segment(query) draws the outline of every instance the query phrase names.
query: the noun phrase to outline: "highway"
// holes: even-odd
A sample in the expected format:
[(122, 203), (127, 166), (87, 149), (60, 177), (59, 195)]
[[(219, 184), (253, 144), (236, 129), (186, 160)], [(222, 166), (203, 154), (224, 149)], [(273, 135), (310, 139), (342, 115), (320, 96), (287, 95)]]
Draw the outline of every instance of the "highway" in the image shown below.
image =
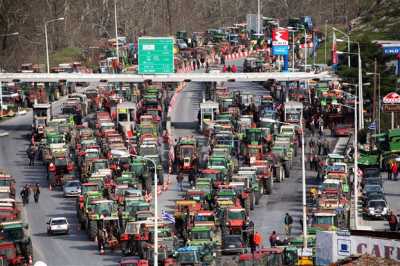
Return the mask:
[[(264, 240), (263, 245), (269, 246), (268, 239), (270, 233), (275, 229), (279, 234), (283, 234), (283, 219), (286, 212), (290, 213), (294, 217), (293, 234), (301, 234), (299, 219), (302, 215), (301, 194), (301, 173), (300, 154), (294, 160), (293, 166), (290, 172), (290, 177), (281, 183), (275, 183), (272, 195), (264, 195), (260, 201), (260, 203), (251, 214), (250, 218), (255, 224), (255, 229), (262, 234)], [(202, 84), (191, 82), (187, 86), (178, 96), (174, 109), (171, 115), (173, 123), (192, 123), (197, 121), (197, 115), (202, 97)], [(172, 183), (169, 191), (162, 193), (160, 197), (160, 209), (172, 211), (174, 200), (180, 196), (176, 184), (176, 176), (171, 176)], [(261, 95), (265, 92), (265, 88), (258, 83), (240, 82), (229, 82), (224, 84), (232, 91), (238, 91)], [(175, 138), (182, 136), (199, 134), (195, 129), (188, 129), (174, 128), (173, 133)], [(311, 172), (307, 171), (308, 183), (311, 183), (316, 174)]]
[[(29, 142), (27, 137), (30, 132), (32, 119), (32, 113), (30, 112), (24, 116), (19, 116), (0, 123), (0, 129), (10, 132), (8, 136), (0, 138), (0, 167), (16, 177), (19, 196), (19, 188), (25, 184), (40, 183), (41, 189), (40, 204), (35, 204), (32, 200), (25, 208), (25, 216), (31, 230), (34, 250), (34, 261), (43, 260), (49, 265), (72, 265), (115, 265), (120, 259), (119, 251), (111, 255), (109, 251), (103, 256), (98, 255), (96, 243), (88, 240), (85, 232), (80, 231), (77, 223), (74, 199), (63, 199), (61, 191), (50, 191), (47, 186), (47, 182), (45, 177), (46, 171), (43, 166), (39, 163), (32, 167), (28, 166), (28, 161), (25, 151)], [(301, 202), (301, 172), (300, 155), (294, 159), (293, 166), (290, 170), (290, 177), (281, 183), (275, 183), (272, 195), (264, 195), (259, 204), (251, 214), (251, 218), (254, 222), (256, 230), (263, 235), (263, 246), (269, 246), (268, 237), (272, 230), (276, 230), (279, 234), (283, 234), (283, 218), (286, 212), (290, 213), (294, 219), (293, 235), (301, 234), (299, 219), (302, 215)], [(196, 122), (199, 105), (202, 100), (202, 92), (204, 84), (192, 82), (178, 95), (172, 114), (172, 122), (192, 124)], [(46, 222), (48, 218), (56, 216), (66, 216), (73, 227), (69, 236), (47, 236), (46, 231)], [(159, 213), (163, 210), (173, 212), (175, 200), (181, 196), (176, 185), (176, 176), (170, 175), (171, 184), (168, 190), (159, 195)], [(400, 208), (399, 197), (400, 181), (385, 181), (385, 192), (390, 208), (399, 214)], [(245, 92), (262, 95), (265, 90), (262, 86), (256, 83), (238, 82), (230, 82), (225, 85), (231, 90), (238, 90)], [(388, 229), (387, 221), (366, 221), (360, 218), (360, 224), (371, 227), (376, 230), (383, 230)], [(184, 128), (174, 128), (173, 133), (174, 137), (199, 134), (194, 129)], [(313, 183), (316, 172), (306, 171), (307, 183)], [(52, 105), (55, 113), (59, 112), (62, 100)], [(331, 143), (336, 140), (330, 138)]]
[[(39, 203), (35, 204), (32, 197), (29, 204), (25, 208), (25, 215), (31, 232), (34, 251), (34, 261), (41, 260), (52, 266), (65, 266), (114, 265), (119, 261), (120, 257), (118, 253), (112, 254), (108, 252), (103, 256), (98, 255), (97, 246), (95, 242), (89, 241), (85, 232), (80, 231), (77, 222), (75, 204), (75, 199), (64, 199), (61, 191), (50, 191), (47, 186), (46, 171), (43, 165), (39, 161), (33, 166), (28, 166), (28, 159), (25, 152), (29, 142), (27, 136), (31, 132), (32, 116), (32, 111), (24, 116), (15, 117), (0, 124), (0, 130), (5, 130), (9, 132), (8, 136), (0, 138), (0, 168), (4, 169), (15, 177), (17, 182), (17, 197), (19, 198), (20, 186), (27, 184), (40, 183), (41, 191)], [(54, 217), (56, 216), (66, 216), (71, 226), (70, 234), (65, 236), (48, 236), (46, 232), (46, 223), (49, 217)], [(61, 102), (58, 102), (53, 105), (53, 111), (56, 113), (60, 111)]]

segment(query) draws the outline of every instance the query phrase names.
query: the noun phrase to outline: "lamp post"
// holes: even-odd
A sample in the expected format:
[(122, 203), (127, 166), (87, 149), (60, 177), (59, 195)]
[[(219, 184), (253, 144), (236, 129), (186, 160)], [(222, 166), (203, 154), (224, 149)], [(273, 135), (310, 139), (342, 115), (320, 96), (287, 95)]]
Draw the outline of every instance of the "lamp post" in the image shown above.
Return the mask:
[(257, 33), (260, 34), (261, 32), (261, 7), (260, 0), (258, 0), (257, 7)]
[[(2, 83), (0, 80), (0, 107), (1, 105), (0, 112), (0, 116), (2, 120), (3, 117), (3, 96)], [(5, 37), (18, 36), (19, 34), (19, 32), (15, 32), (13, 33), (5, 34), (1, 34), (0, 37)]]
[[(332, 27), (333, 30), (338, 32), (345, 36), (346, 38), (347, 36), (348, 53), (350, 53), (350, 36), (342, 31), (334, 27)], [(348, 54), (348, 66), (350, 69), (351, 65), (350, 54), (349, 56)]]
[(295, 36), (295, 32), (299, 31), (298, 30), (298, 28), (292, 27), (287, 27), (290, 33), (291, 31), (292, 35), (292, 72), (296, 71), (295, 70), (295, 42), (294, 40)]
[(354, 200), (355, 208), (354, 206), (355, 222), (355, 230), (359, 229), (358, 228), (358, 131), (357, 127), (358, 123), (357, 118), (357, 96), (344, 91), (338, 90), (344, 93), (353, 97), (354, 97), (354, 107), (343, 105), (354, 110), (354, 141), (353, 145), (354, 151), (354, 177), (353, 184), (354, 196)]
[(46, 22), (45, 23), (45, 34), (46, 50), (46, 57), (47, 69), (47, 73), (50, 73), (50, 69), (49, 56), (48, 39), (47, 26), (47, 24), (52, 23), (50, 22), (63, 21), (64, 19), (64, 17), (60, 17), (60, 18), (53, 19)]
[(154, 168), (154, 180), (153, 180), (155, 185), (154, 192), (154, 233), (155, 231), (154, 240), (154, 256), (153, 261), (154, 259), (154, 265), (158, 265), (158, 203), (157, 186), (158, 182), (157, 169), (157, 165), (155, 161), (149, 158), (141, 156), (135, 156), (135, 158), (140, 159), (142, 159), (148, 161), (152, 163)]
[[(302, 198), (303, 218), (303, 248), (306, 249), (307, 247), (307, 212), (306, 191), (306, 181), (305, 160), (305, 148), (304, 141), (303, 120), (303, 112), (302, 110), (300, 120), (298, 125), (295, 126), (299, 127), (302, 135), (301, 143), (302, 155), (302, 163), (301, 161), (302, 167)], [(276, 123), (286, 125), (292, 125), (294, 124), (287, 123), (272, 119), (265, 119), (264, 121), (272, 123)]]
[(116, 51), (117, 61), (119, 64), (119, 47), (118, 32), (118, 28), (117, 11), (117, 6), (116, 4), (117, 0), (114, 0), (114, 12), (115, 24), (115, 28), (116, 44)]
[(373, 75), (374, 77), (378, 76), (378, 132), (380, 135), (381, 131), (381, 97), (381, 75), (380, 73), (372, 72), (367, 72), (366, 75), (369, 76)]
[[(358, 87), (359, 107), (359, 111), (358, 109), (359, 115), (359, 128), (362, 129), (364, 128), (364, 118), (363, 109), (364, 111), (363, 104), (363, 92), (362, 73), (362, 63), (361, 59), (360, 46), (358, 42), (349, 42), (352, 43), (356, 43), (358, 47), (358, 49), (357, 53), (338, 51), (337, 52), (338, 54), (342, 54), (357, 55), (358, 57)], [(336, 41), (340, 42), (344, 40), (338, 39)]]
[(328, 20), (325, 20), (325, 39), (324, 52), (325, 64), (327, 64), (327, 41), (328, 37), (327, 28), (327, 24)]

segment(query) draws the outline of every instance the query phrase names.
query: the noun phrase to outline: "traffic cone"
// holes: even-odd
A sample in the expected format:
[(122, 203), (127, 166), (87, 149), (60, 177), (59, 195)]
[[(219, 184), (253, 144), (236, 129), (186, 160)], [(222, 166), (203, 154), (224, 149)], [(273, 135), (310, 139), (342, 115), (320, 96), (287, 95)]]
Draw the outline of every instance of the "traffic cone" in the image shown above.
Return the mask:
[(104, 248), (105, 247), (101, 246), (100, 253), (100, 255), (104, 255), (105, 251), (104, 253)]
[(49, 190), (52, 191), (52, 186), (50, 182), (49, 186)]

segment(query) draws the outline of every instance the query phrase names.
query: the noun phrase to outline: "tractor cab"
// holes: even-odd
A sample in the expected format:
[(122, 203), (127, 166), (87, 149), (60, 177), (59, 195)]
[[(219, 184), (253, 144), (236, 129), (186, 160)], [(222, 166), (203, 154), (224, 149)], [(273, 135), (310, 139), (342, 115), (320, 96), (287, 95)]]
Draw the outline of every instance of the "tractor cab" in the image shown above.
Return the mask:
[(231, 234), (241, 234), (242, 232), (243, 227), (247, 222), (247, 214), (245, 209), (243, 208), (226, 208), (224, 212), (224, 216), (223, 218), (224, 224), (227, 230)]
[(200, 130), (204, 132), (209, 130), (212, 122), (216, 119), (216, 115), (219, 111), (219, 105), (217, 102), (207, 101), (206, 102), (200, 103)]
[(131, 102), (122, 102), (124, 103), (119, 103), (117, 106), (117, 122), (120, 132), (122, 132), (125, 139), (125, 140), (129, 140), (133, 137), (136, 124), (137, 110), (136, 104)]

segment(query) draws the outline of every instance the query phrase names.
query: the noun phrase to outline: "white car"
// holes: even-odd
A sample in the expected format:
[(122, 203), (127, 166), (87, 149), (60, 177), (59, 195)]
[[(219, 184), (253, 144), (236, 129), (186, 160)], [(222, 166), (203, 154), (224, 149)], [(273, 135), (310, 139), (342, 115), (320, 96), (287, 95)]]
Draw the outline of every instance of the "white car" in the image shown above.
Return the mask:
[(53, 218), (50, 218), (48, 222), (47, 223), (47, 232), (49, 235), (54, 234), (68, 234), (69, 232), (69, 225), (68, 221), (66, 217), (57, 217)]

